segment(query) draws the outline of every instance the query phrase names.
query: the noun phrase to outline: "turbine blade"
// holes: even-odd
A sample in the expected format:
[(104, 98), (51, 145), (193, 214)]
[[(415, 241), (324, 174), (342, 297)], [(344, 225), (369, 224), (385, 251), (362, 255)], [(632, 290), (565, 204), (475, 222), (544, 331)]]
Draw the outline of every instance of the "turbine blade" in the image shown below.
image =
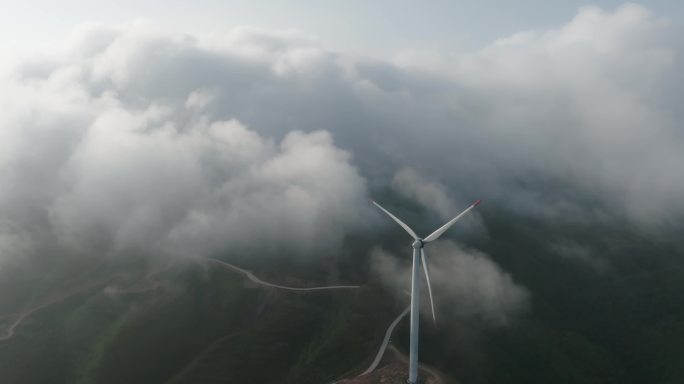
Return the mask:
[(428, 236), (422, 241), (425, 243), (430, 242), (435, 240), (438, 238), (447, 230), (457, 221), (463, 216), (475, 207), (480, 204), (481, 200), (478, 200), (470, 206), (457, 216), (448, 222)]
[(410, 227), (380, 205), (378, 203), (373, 200), (371, 200), (372, 203), (384, 212), (400, 225), (403, 228), (416, 240), (420, 239)]
[(432, 292), (431, 288), (431, 284), (428, 265), (427, 262), (426, 255), (423, 249), (421, 247), (421, 257), (423, 268), (426, 278), (428, 289), (429, 296), (431, 307), (432, 312), (433, 322), (436, 326), (436, 319), (434, 305)]

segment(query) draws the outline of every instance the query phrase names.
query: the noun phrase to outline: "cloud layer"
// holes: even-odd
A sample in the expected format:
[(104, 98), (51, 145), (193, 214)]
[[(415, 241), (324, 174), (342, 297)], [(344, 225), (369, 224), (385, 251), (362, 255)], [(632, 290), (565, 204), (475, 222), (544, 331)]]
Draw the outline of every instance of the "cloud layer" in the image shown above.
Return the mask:
[[(127, 28), (86, 30), (71, 54), (37, 66), (27, 63), (4, 79), (2, 128), (0, 171), (4, 183), (0, 196), (0, 212), (7, 225), (1, 226), (3, 257), (28, 251), (27, 243), (57, 245), (84, 254), (157, 253), (200, 255), (236, 250), (253, 255), (284, 253), (304, 256), (336, 247), (351, 229), (363, 226), (365, 211), (349, 207), (365, 206), (366, 184), (352, 163), (352, 154), (335, 146), (332, 135), (324, 130), (288, 130), (278, 137), (258, 133), (231, 117), (222, 118), (205, 111), (221, 91), (239, 97), (239, 91), (226, 85), (219, 90), (207, 89), (202, 65), (225, 66), (225, 76), (235, 76), (236, 67), (258, 72), (258, 60), (198, 47), (197, 42), (158, 35), (136, 24)], [(277, 68), (263, 70), (276, 77)], [(255, 38), (261, 45), (274, 43)], [(256, 54), (248, 49), (247, 57)]]
[[(502, 192), (501, 184), (507, 185), (508, 201), (524, 205), (537, 196), (553, 196), (557, 192), (546, 188), (553, 183), (561, 183), (598, 199), (609, 207), (639, 222), (656, 222), (682, 215), (682, 205), (677, 203), (684, 187), (678, 171), (683, 165), (682, 113), (674, 101), (682, 98), (684, 86), (681, 70), (682, 45), (680, 28), (652, 15), (647, 9), (636, 5), (625, 5), (610, 13), (597, 7), (585, 7), (567, 24), (555, 30), (522, 32), (499, 40), (479, 51), (453, 55), (407, 54), (401, 59), (402, 67), (447, 79), (452, 85), (443, 95), (455, 117), (452, 132), (452, 152), (438, 152), (444, 162), (468, 169), (465, 173), (474, 179), (493, 177), (499, 178), (498, 187), (487, 190)], [(524, 195), (514, 181), (550, 183), (546, 186), (535, 185)], [(467, 165), (457, 165), (456, 159)]]
[(305, 253), (339, 243), (344, 236), (369, 220), (362, 201), (367, 189), (391, 188), (446, 217), (477, 196), (524, 215), (537, 215), (550, 220), (581, 220), (599, 209), (605, 214), (624, 216), (638, 223), (658, 223), (682, 216), (684, 206), (678, 203), (684, 190), (682, 112), (677, 101), (684, 96), (681, 35), (676, 27), (633, 4), (612, 11), (583, 7), (571, 21), (555, 30), (523, 32), (501, 39), (476, 52), (407, 52), (386, 61), (358, 58), (327, 50), (322, 42), (297, 32), (239, 28), (226, 35), (203, 37), (165, 33), (141, 22), (117, 26), (83, 26), (62, 53), (21, 62), (2, 75), (0, 130), (0, 204), (2, 244), (23, 244), (8, 254), (34, 251), (45, 243), (105, 252), (140, 251), (212, 252), (232, 245), (257, 252), (273, 252), (283, 246), (294, 253)]

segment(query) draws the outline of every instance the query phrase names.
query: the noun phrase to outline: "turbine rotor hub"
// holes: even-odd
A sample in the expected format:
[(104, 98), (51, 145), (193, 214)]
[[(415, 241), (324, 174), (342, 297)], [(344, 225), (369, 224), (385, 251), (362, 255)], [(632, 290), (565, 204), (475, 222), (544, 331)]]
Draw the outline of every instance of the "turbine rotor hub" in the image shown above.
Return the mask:
[(423, 243), (422, 239), (416, 239), (413, 244), (412, 243), (413, 248), (418, 249), (423, 248), (424, 243)]

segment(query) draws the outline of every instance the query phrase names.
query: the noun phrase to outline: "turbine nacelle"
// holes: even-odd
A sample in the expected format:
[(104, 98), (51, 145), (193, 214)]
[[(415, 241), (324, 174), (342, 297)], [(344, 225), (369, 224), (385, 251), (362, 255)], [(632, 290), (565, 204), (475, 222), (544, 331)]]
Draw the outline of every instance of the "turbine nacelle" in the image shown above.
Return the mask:
[(425, 243), (421, 240), (423, 239), (417, 239), (412, 243), (412, 247), (415, 249), (419, 249), (423, 248), (424, 244)]

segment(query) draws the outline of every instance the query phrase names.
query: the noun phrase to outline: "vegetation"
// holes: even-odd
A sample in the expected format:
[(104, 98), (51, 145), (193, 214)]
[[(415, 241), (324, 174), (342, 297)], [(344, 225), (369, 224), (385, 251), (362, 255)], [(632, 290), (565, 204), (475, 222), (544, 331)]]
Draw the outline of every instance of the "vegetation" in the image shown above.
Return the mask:
[[(0, 343), (0, 382), (21, 384), (154, 383), (180, 384), (225, 382), (274, 383), (325, 383), (359, 373), (369, 364), (387, 326), (407, 303), (398, 301), (366, 272), (357, 270), (353, 259), (368, 256), (360, 251), (336, 261), (334, 274), (343, 281), (370, 281), (359, 290), (299, 293), (257, 287), (238, 274), (200, 262), (179, 262), (168, 268), (133, 256), (126, 261), (92, 262), (85, 268), (56, 265), (38, 279), (14, 273), (1, 278), (3, 315), (66, 291), (73, 293), (31, 315), (18, 328), (15, 336)], [(684, 383), (684, 262), (681, 242), (675, 237), (651, 236), (613, 221), (599, 223), (590, 231), (581, 226), (508, 216), (498, 211), (496, 217), (485, 217), (489, 238), (458, 239), (486, 252), (521, 285), (531, 292), (530, 310), (505, 327), (488, 327), (468, 318), (442, 321), (437, 329), (426, 324), (421, 341), (421, 359), (462, 383), (620, 383)], [(289, 276), (289, 283), (308, 284), (332, 273), (327, 258), (325, 263), (249, 265), (264, 277)], [(604, 266), (558, 256), (550, 245), (558, 238), (579, 242), (592, 249), (601, 249)], [(150, 271), (159, 271), (153, 277), (162, 284), (157, 288), (135, 293), (110, 293), (105, 286), (141, 283)], [(405, 321), (398, 327), (393, 344), (407, 351), (408, 325)], [(7, 329), (13, 318), (0, 318), (0, 329)], [(356, 246), (367, 249), (372, 242), (360, 238)], [(72, 289), (85, 281), (93, 283), (81, 291)], [(544, 239), (537, 235), (544, 222)]]

